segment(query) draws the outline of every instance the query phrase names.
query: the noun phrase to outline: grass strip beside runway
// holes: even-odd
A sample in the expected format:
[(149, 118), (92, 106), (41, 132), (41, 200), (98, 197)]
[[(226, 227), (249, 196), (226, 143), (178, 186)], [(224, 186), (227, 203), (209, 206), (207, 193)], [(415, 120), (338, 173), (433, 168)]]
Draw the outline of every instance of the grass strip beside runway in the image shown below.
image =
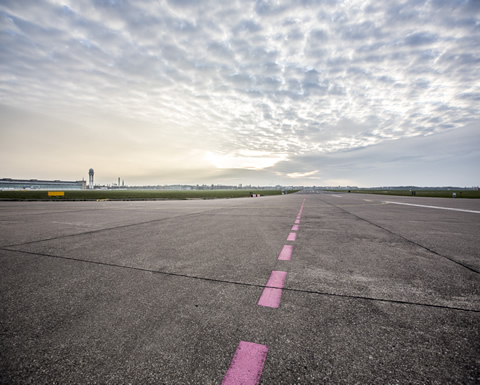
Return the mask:
[[(64, 196), (48, 196), (48, 191), (43, 190), (5, 191), (0, 191), (0, 200), (48, 200), (52, 201), (65, 200), (140, 200), (171, 199), (175, 200), (196, 199), (213, 199), (230, 198), (249, 197), (250, 193), (264, 195), (281, 195), (281, 190), (132, 190), (129, 189), (125, 190), (65, 190)], [(299, 190), (291, 190), (287, 193), (293, 193)]]

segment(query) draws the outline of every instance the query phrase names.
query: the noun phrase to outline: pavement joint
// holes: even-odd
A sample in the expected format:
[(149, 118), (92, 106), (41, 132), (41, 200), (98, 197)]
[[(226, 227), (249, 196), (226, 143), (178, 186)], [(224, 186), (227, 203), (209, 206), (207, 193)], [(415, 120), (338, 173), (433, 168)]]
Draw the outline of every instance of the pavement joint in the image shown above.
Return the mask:
[(407, 238), (397, 233), (396, 233), (389, 229), (382, 226), (371, 221), (354, 214), (343, 208), (337, 206), (329, 202), (323, 200), (321, 201), (340, 210), (351, 215), (352, 216), (358, 219), (368, 223), (402, 239), (408, 242), (424, 249), (438, 256), (446, 259), (465, 268), (474, 273), (480, 274), (480, 271), (454, 259), (445, 255), (441, 254), (434, 250), (417, 242)]
[[(218, 209), (210, 210), (195, 213), (180, 215), (176, 215), (172, 217), (165, 217), (136, 223), (126, 224), (118, 226), (105, 228), (101, 229), (92, 230), (78, 233), (62, 235), (62, 236), (47, 238), (39, 240), (32, 241), (9, 245), (3, 246), (7, 248), (10, 247), (15, 247), (32, 244), (44, 242), (54, 240), (61, 239), (78, 236), (87, 235), (103, 232), (120, 229), (138, 226), (152, 223), (165, 221), (174, 218), (190, 217), (195, 216), (199, 216), (216, 211), (223, 210), (223, 208)], [(238, 205), (234, 207), (239, 207)]]
[[(44, 211), (37, 213), (29, 213), (29, 217), (32, 216), (37, 216), (42, 215), (40, 216), (51, 215), (59, 214), (72, 213), (76, 213), (80, 212), (80, 213), (92, 211), (107, 211), (110, 209), (104, 208), (96, 208), (94, 209), (73, 210), (61, 211), (50, 211), (46, 212)], [(25, 216), (22, 214), (16, 214), (12, 215), (9, 215), (9, 217), (20, 217)]]
[[(88, 260), (77, 258), (53, 255), (42, 253), (26, 251), (14, 249), (10, 249), (3, 247), (0, 250), (22, 254), (35, 255), (43, 257), (60, 259), (109, 267), (119, 268), (137, 271), (170, 276), (190, 279), (194, 279), (212, 282), (250, 287), (263, 288), (277, 288), (270, 286), (238, 281), (225, 280), (191, 275), (143, 268)], [(336, 293), (326, 292), (311, 290), (283, 287), (282, 290), (285, 291), (319, 295), (350, 299), (356, 299), (361, 300), (382, 302), (396, 304), (409, 305), (461, 311), (467, 312), (480, 313), (480, 309), (471, 309), (418, 302), (389, 299)]]

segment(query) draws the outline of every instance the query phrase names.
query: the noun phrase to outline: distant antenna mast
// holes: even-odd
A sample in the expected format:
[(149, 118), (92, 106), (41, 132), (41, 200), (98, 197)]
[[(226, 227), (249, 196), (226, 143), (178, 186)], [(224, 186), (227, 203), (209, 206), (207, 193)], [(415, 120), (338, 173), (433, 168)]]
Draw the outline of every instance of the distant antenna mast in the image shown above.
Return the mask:
[(90, 168), (89, 171), (89, 188), (92, 189), (94, 188), (94, 172), (93, 168)]

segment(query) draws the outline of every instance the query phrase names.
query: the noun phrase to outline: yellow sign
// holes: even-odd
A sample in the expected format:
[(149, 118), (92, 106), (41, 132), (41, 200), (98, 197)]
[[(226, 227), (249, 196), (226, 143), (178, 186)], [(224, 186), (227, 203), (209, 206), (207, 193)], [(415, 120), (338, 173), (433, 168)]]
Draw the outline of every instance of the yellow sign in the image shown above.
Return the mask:
[(48, 194), (49, 198), (51, 196), (64, 196), (64, 192), (62, 191), (63, 192), (57, 191), (49, 191)]

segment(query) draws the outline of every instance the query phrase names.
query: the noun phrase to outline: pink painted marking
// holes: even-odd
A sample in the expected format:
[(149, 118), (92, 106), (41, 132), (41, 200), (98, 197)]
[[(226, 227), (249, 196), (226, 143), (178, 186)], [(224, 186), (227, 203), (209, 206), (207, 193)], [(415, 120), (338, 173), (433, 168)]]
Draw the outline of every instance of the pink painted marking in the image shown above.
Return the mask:
[(281, 300), (282, 290), (286, 276), (287, 272), (279, 271), (272, 271), (271, 275), (267, 283), (257, 304), (261, 306), (267, 307), (278, 308)]
[(296, 239), (297, 233), (291, 233), (293, 232), (289, 233), (288, 238), (287, 236), (287, 241), (295, 241)]
[(268, 346), (244, 341), (241, 341), (237, 348), (228, 370), (222, 382), (222, 385), (233, 385), (237, 384), (256, 385), (260, 382), (260, 378), (262, 373), (268, 350)]
[(279, 289), (282, 289), (284, 285), (285, 277), (286, 279), (287, 272), (281, 271), (272, 271), (271, 275), (266, 285), (267, 287), (271, 287)]
[(301, 219), (301, 215), (297, 215), (296, 219), (298, 220)]
[(263, 291), (261, 296), (257, 304), (257, 305), (265, 307), (278, 308), (280, 304), (281, 300), (282, 293), (282, 289), (270, 288), (265, 288)]
[(280, 254), (278, 258), (278, 260), (290, 260), (292, 255), (293, 250), (293, 246), (291, 245), (284, 245)]
[(299, 226), (295, 224), (294, 226), (293, 224), (291, 231), (298, 231), (299, 230)]
[(300, 224), (300, 219), (296, 219), (294, 223), (296, 224)]

